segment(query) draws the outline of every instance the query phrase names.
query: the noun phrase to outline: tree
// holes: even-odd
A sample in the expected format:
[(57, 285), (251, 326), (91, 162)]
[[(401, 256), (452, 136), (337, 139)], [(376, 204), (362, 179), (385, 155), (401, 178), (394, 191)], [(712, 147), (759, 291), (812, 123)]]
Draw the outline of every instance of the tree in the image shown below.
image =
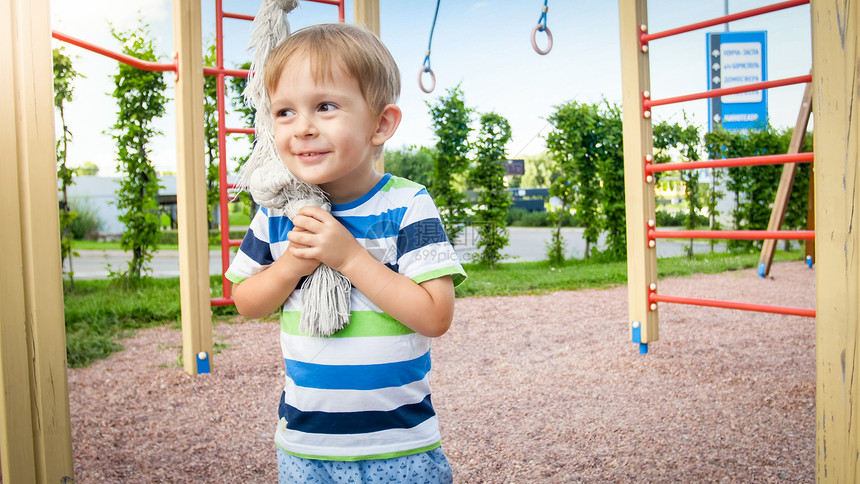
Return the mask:
[(606, 235), (606, 249), (601, 256), (612, 261), (625, 261), (627, 247), (625, 189), (624, 180), (623, 132), (621, 111), (619, 107), (604, 101), (602, 110), (598, 105), (596, 121), (594, 128), (596, 142), (589, 149), (597, 161), (600, 192), (599, 202), (602, 215), (601, 225)]
[(81, 176), (96, 176), (99, 171), (99, 166), (91, 161), (87, 161), (80, 166), (75, 169), (76, 175)]
[[(572, 101), (555, 107), (555, 112), (548, 118), (554, 129), (547, 136), (547, 148), (556, 162), (560, 176), (553, 181), (549, 193), (561, 201), (559, 214), (566, 212), (569, 207), (573, 207), (579, 220), (584, 228), (583, 236), (585, 243), (585, 258), (589, 257), (596, 246), (600, 232), (600, 221), (598, 213), (598, 203), (600, 191), (600, 181), (598, 177), (598, 161), (590, 148), (599, 142), (598, 135), (595, 130), (598, 114), (596, 106)], [(563, 217), (560, 215), (552, 219), (557, 223), (552, 243), (563, 244), (563, 239), (560, 234)]]
[(478, 201), (475, 216), (475, 220), (480, 238), (476, 245), (482, 250), (478, 261), (492, 269), (502, 257), (501, 251), (509, 243), (509, 236), (506, 226), (507, 208), (513, 203), (507, 191), (504, 180), (506, 155), (505, 146), (511, 138), (511, 128), (507, 120), (494, 112), (481, 115), (479, 136), (475, 146), (476, 164), (469, 174), (469, 179), (477, 188)]
[(447, 90), (447, 96), (440, 96), (435, 104), (427, 103), (434, 121), (434, 133), (437, 139), (433, 170), (432, 183), (430, 189), (440, 213), (447, 236), (453, 243), (462, 230), (465, 216), (465, 197), (454, 186), (455, 177), (462, 174), (468, 166), (467, 154), (470, 148), (468, 138), (471, 131), (470, 125), (473, 109), (466, 107), (463, 98), (464, 94), (459, 85)]
[(414, 148), (416, 147), (404, 148), (406, 147), (394, 150), (385, 150), (384, 158), (385, 162), (385, 169), (392, 174), (403, 177), (425, 186), (429, 186), (432, 182), (432, 178), (435, 158), (437, 156), (434, 149), (423, 147)]
[[(733, 220), (736, 230), (761, 230), (767, 227), (782, 169), (782, 165), (765, 165), (761, 166), (728, 168), (727, 188), (734, 196), (735, 206), (733, 212)], [(790, 130), (778, 131), (767, 125), (765, 129), (746, 132), (729, 132), (723, 129), (714, 130), (704, 135), (704, 143), (711, 159), (732, 158), (786, 153), (790, 139)], [(744, 241), (730, 240), (727, 245), (730, 250), (750, 251), (761, 249), (761, 241)]]
[[(153, 121), (164, 113), (167, 100), (164, 94), (166, 86), (162, 73), (141, 70), (124, 64), (119, 64), (118, 72), (114, 77), (116, 87), (112, 94), (118, 103), (117, 120), (111, 129), (118, 149), (118, 171), (123, 174), (117, 194), (116, 205), (120, 213), (119, 220), (127, 227), (120, 240), (122, 249), (133, 252), (126, 272), (119, 272), (119, 276), (134, 282), (145, 276), (147, 270), (146, 265), (150, 260), (159, 240), (158, 178), (150, 157), (150, 140), (161, 133), (153, 126)], [(123, 44), (123, 53), (143, 60), (158, 61), (148, 27), (140, 21), (140, 26), (129, 32), (117, 32), (111, 28), (112, 35)]]
[(68, 144), (73, 136), (66, 122), (64, 113), (65, 103), (73, 101), (73, 92), (72, 81), (77, 77), (84, 77), (73, 69), (71, 59), (63, 53), (63, 48), (53, 49), (53, 68), (54, 102), (62, 127), (62, 133), (56, 143), (56, 157), (58, 165), (58, 170), (57, 174), (60, 185), (59, 190), (61, 194), (59, 219), (60, 223), (61, 261), (69, 260), (69, 275), (72, 288), (74, 288), (74, 274), (72, 260), (73, 253), (71, 248), (72, 238), (70, 230), (70, 224), (78, 214), (70, 208), (68, 196), (68, 187), (74, 183), (73, 176), (75, 171), (67, 166), (67, 154)]
[(529, 155), (524, 157), (525, 173), (522, 178), (520, 186), (524, 188), (549, 187), (554, 179), (559, 176), (558, 172), (554, 171), (555, 164), (550, 153), (543, 153), (535, 155)]
[[(683, 127), (677, 123), (671, 124), (667, 122), (662, 122), (654, 125), (655, 163), (671, 162), (671, 152), (677, 151), (683, 161), (696, 161), (700, 159), (698, 151), (701, 142), (698, 127), (690, 124)], [(685, 228), (692, 231), (696, 226), (702, 206), (700, 191), (699, 177), (700, 173), (696, 170), (679, 170), (679, 176), (684, 186), (684, 194), (687, 210), (685, 221)], [(688, 258), (693, 256), (693, 239), (690, 239), (686, 252)]]

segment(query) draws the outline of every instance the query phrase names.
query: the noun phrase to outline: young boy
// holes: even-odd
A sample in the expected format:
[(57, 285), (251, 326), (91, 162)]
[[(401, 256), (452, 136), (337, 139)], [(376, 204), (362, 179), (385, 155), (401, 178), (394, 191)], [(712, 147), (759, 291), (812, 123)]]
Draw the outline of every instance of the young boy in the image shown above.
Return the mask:
[[(399, 125), (402, 111), (395, 105), (400, 89), (399, 71), (389, 52), (373, 34), (345, 23), (312, 26), (295, 32), (270, 54), (263, 73), (274, 119), (274, 139), (282, 162), (300, 179), (323, 188), (332, 204), (331, 213), (317, 207), (304, 207), (292, 221), (279, 211), (262, 209), (256, 216), (226, 276), (234, 283), (233, 295), (240, 314), (259, 319), (282, 305), (280, 339), (286, 366), (286, 382), (280, 403), (276, 440), (281, 482), (330, 482), (365, 481), (451, 483), (452, 471), (441, 449), (438, 425), (429, 395), (430, 340), (445, 333), (453, 320), (454, 286), (466, 276), (446, 235), (431, 197), (423, 187), (400, 177), (375, 172), (372, 163)], [(329, 338), (311, 337), (298, 331), (302, 305), (300, 281), (322, 263), (341, 272), (352, 282), (350, 324)]]

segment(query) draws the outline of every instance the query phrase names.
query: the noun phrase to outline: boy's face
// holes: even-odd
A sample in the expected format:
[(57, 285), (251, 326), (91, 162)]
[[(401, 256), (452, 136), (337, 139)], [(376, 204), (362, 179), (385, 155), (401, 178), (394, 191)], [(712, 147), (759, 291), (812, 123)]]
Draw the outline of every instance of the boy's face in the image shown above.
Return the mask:
[(306, 182), (318, 185), (335, 199), (347, 188), (360, 185), (370, 177), (377, 179), (372, 164), (373, 156), (384, 140), (377, 139), (379, 116), (374, 113), (362, 95), (357, 80), (347, 74), (338, 66), (333, 66), (332, 77), (314, 81), (306, 55), (292, 60), (286, 65), (274, 91), (269, 93), (274, 124), (274, 140), (281, 159), (292, 173)]

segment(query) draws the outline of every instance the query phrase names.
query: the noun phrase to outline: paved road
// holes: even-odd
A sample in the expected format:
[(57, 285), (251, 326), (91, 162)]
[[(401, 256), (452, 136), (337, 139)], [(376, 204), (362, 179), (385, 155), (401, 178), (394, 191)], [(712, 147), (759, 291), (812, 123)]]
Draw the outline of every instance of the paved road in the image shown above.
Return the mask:
[[(76, 279), (95, 279), (106, 278), (110, 269), (116, 271), (125, 270), (130, 256), (121, 250), (79, 250), (80, 256), (74, 259), (73, 264)], [(534, 228), (512, 227), (510, 231), (510, 245), (502, 252), (509, 260), (522, 261), (537, 261), (545, 259), (546, 245), (551, 238), (551, 228)], [(157, 277), (179, 277), (179, 262), (178, 251), (163, 250), (157, 253), (151, 261), (152, 274)], [(583, 228), (563, 228), (562, 234), (567, 244), (567, 257), (582, 258), (584, 251)], [(466, 232), (455, 246), (458, 254), (463, 262), (473, 260), (479, 251), (475, 245), (475, 234)], [(683, 254), (686, 243), (660, 239), (657, 246), (658, 257), (669, 257)], [(210, 275), (221, 274), (221, 258), (220, 251), (210, 251)], [(710, 250), (709, 241), (696, 241), (694, 247), (695, 253), (703, 253)]]

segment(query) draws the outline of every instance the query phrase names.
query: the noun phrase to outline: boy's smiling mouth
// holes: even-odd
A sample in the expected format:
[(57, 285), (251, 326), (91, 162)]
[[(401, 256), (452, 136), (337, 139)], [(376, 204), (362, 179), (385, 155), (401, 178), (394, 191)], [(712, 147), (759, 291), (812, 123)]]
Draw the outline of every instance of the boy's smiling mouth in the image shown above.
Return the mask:
[(311, 152), (300, 152), (295, 155), (301, 160), (305, 162), (310, 162), (317, 161), (325, 155), (329, 153), (325, 151), (315, 151)]

